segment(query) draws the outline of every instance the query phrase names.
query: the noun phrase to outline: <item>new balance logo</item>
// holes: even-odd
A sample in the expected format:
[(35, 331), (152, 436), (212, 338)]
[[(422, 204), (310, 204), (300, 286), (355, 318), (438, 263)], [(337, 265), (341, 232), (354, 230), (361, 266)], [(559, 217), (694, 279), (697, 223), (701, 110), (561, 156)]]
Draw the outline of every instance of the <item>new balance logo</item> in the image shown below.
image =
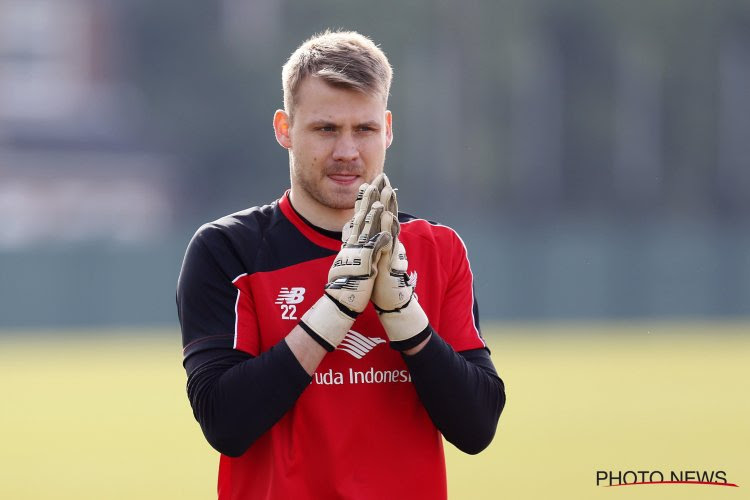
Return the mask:
[(296, 313), (296, 304), (301, 303), (304, 299), (305, 287), (291, 287), (293, 288), (282, 287), (274, 304), (280, 305), (282, 313), (281, 318), (291, 320), (297, 320)]
[(275, 302), (277, 304), (297, 304), (303, 301), (304, 297), (305, 289), (304, 287), (292, 287), (291, 289), (286, 287), (282, 287), (278, 296)]
[(337, 349), (344, 351), (357, 359), (361, 359), (371, 351), (376, 345), (387, 342), (383, 339), (378, 337), (367, 337), (350, 329)]

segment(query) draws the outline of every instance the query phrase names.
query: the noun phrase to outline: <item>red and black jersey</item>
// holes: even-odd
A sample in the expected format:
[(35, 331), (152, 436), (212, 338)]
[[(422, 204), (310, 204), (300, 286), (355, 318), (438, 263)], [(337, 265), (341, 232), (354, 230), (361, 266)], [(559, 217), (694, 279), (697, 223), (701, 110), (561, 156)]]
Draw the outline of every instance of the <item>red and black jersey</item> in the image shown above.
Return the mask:
[[(447, 489), (441, 436), (416, 393), (402, 354), (388, 347), (387, 338), (371, 303), (360, 315), (337, 350), (327, 355), (293, 407), (239, 457), (221, 456), (218, 490), (221, 498), (445, 498)], [(232, 348), (255, 357), (269, 350), (290, 332), (304, 312), (320, 298), (330, 268), (342, 242), (315, 230), (293, 210), (287, 194), (273, 204), (236, 213), (201, 227), (188, 247), (177, 293), (185, 358), (205, 350)], [(401, 240), (406, 249), (411, 279), (416, 282), (417, 297), (434, 330), (457, 352), (485, 348), (477, 320), (477, 308), (473, 292), (473, 279), (464, 244), (453, 229), (401, 213)], [(406, 479), (428, 477), (429, 482)]]

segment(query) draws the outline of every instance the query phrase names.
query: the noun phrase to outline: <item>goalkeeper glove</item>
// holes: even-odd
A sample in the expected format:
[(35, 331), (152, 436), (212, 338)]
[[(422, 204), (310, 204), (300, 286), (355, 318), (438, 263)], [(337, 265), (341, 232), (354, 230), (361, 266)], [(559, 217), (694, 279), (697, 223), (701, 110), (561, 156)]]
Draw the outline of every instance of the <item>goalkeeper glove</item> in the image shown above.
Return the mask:
[(369, 302), (378, 269), (377, 264), (380, 255), (391, 239), (391, 234), (380, 230), (383, 208), (382, 204), (378, 201), (378, 192), (375, 186), (364, 183), (360, 188), (355, 206), (355, 214), (348, 225), (350, 229), (346, 237), (342, 237), (343, 245), (329, 272), (324, 295), (301, 317), (300, 326), (323, 347), (330, 352), (334, 350), (343, 339), (357, 317), (365, 308)]
[(380, 192), (380, 201), (385, 207), (381, 220), (381, 230), (389, 233), (391, 237), (378, 262), (378, 270), (372, 295), (372, 301), (378, 313), (380, 321), (390, 340), (391, 347), (402, 352), (415, 347), (428, 337), (431, 332), (428, 319), (418, 302), (414, 287), (407, 273), (408, 265), (405, 248), (398, 238), (400, 231), (396, 194), (385, 174), (381, 174), (373, 182)]

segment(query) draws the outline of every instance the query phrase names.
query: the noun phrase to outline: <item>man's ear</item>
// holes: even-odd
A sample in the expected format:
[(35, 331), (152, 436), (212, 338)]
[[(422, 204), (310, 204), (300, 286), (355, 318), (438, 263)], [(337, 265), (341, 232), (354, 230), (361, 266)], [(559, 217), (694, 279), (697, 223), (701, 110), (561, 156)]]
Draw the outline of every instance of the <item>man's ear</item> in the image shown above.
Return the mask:
[(386, 130), (386, 148), (390, 147), (393, 140), (392, 116), (391, 110), (386, 110), (385, 120)]
[(273, 123), (276, 139), (279, 144), (286, 149), (290, 149), (292, 144), (291, 142), (290, 129), (290, 122), (289, 115), (283, 110), (278, 109), (274, 114)]

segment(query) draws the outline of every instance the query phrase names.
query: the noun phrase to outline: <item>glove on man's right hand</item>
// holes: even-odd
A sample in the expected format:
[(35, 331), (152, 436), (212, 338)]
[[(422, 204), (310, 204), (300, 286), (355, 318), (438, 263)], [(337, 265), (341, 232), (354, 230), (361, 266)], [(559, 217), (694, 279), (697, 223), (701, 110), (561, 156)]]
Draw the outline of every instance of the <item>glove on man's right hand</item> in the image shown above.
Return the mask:
[(360, 188), (355, 206), (355, 213), (343, 236), (344, 243), (329, 272), (324, 295), (301, 317), (300, 326), (328, 351), (333, 351), (343, 339), (359, 313), (363, 311), (369, 302), (378, 270), (377, 265), (381, 252), (391, 241), (391, 232), (380, 232), (383, 205), (378, 201), (379, 193), (375, 185), (363, 184)]

